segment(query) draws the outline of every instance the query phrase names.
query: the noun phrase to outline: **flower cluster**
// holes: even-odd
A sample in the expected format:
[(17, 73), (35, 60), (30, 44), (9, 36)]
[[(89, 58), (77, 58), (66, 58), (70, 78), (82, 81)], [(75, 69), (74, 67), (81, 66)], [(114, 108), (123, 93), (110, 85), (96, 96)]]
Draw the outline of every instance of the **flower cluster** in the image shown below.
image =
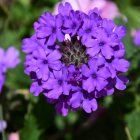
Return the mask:
[(0, 93), (1, 91), (5, 81), (5, 74), (7, 70), (7, 69), (11, 68), (11, 69), (15, 67), (16, 67), (17, 64), (19, 64), (20, 60), (18, 57), (19, 56), (19, 52), (13, 47), (12, 47), (8, 48), (8, 49), (5, 53), (4, 49), (0, 48)]
[(121, 74), (128, 71), (129, 66), (129, 62), (123, 58), (125, 53), (125, 49), (123, 44), (121, 40), (126, 34), (126, 30), (124, 26), (116, 26), (114, 22), (110, 20), (101, 18), (99, 12), (96, 8), (92, 10), (87, 14), (80, 11), (74, 11), (69, 3), (64, 3), (66, 5), (60, 4), (58, 9), (59, 13), (56, 15), (52, 15), (51, 13), (47, 12), (41, 15), (37, 22), (34, 23), (35, 34), (30, 37), (23, 40), (23, 44), (22, 49), (26, 54), (25, 69), (25, 73), (29, 75), (33, 81), (30, 90), (36, 97), (42, 92), (49, 102), (55, 104), (57, 112), (63, 114), (61, 115), (66, 116), (70, 110), (76, 111), (79, 108), (83, 108), (85, 112), (90, 113), (97, 109), (97, 98), (104, 96), (113, 94), (115, 88), (119, 90), (124, 90), (128, 81), (126, 77)]

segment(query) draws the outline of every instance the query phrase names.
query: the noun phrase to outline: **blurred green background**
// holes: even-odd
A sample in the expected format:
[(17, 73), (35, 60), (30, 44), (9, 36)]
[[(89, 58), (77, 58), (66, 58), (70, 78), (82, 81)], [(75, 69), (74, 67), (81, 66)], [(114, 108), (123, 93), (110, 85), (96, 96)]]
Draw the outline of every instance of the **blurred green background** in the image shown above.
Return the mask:
[(114, 1), (117, 5), (121, 13), (126, 16), (127, 20), (126, 22), (121, 18), (116, 18), (115, 20), (118, 25), (124, 24), (127, 28), (127, 35), (123, 40), (125, 44), (126, 50), (126, 58), (131, 62), (131, 66), (129, 72), (125, 74), (129, 77), (130, 82), (125, 91), (116, 91), (114, 95), (112, 96), (102, 98), (98, 101), (100, 105), (99, 109), (91, 114), (87, 114), (81, 110), (77, 112), (70, 112), (66, 118), (56, 114), (55, 110), (53, 105), (48, 104), (43, 96), (35, 97), (29, 93), (29, 89), (31, 82), (30, 78), (24, 74), (24, 68), (23, 64), (24, 60), (24, 55), (21, 51), (22, 38), (30, 37), (34, 33), (33, 26), (34, 21), (36, 21), (40, 15), (42, 13), (48, 10), (52, 12), (55, 4), (59, 1), (57, 0), (0, 0), (0, 46), (6, 49), (10, 46), (15, 46), (20, 52), (21, 63), (13, 70), (8, 71), (6, 83), (3, 89), (3, 93), (1, 94), (0, 99), (3, 105), (4, 117), (8, 124), (6, 131), (7, 136), (12, 132), (19, 132), (20, 136), (20, 140), (140, 140), (140, 49), (133, 44), (133, 40), (131, 36), (131, 30), (140, 28), (140, 0), (116, 0)]

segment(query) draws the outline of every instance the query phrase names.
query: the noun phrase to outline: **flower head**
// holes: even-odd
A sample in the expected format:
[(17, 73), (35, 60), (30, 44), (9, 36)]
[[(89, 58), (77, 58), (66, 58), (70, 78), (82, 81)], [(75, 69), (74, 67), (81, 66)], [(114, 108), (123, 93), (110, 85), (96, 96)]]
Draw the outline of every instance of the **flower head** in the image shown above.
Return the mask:
[(115, 88), (119, 90), (124, 90), (128, 81), (123, 75), (123, 72), (127, 72), (129, 67), (129, 62), (124, 59), (125, 48), (121, 40), (125, 35), (126, 33), (125, 27), (121, 26), (117, 26), (113, 21), (106, 19), (101, 18), (100, 13), (97, 9), (90, 10), (87, 15), (80, 11), (75, 11), (69, 3), (65, 3), (65, 5), (60, 4), (58, 9), (59, 13), (53, 16), (49, 12), (45, 12), (34, 25), (35, 33), (31, 38), (24, 39), (22, 49), (26, 54), (25, 69), (25, 73), (29, 75), (33, 81), (30, 90), (36, 97), (42, 92), (46, 98), (48, 102), (55, 104), (56, 110), (64, 116), (68, 114), (69, 110), (76, 110), (81, 107), (85, 112), (90, 113), (98, 108), (97, 99), (103, 96), (107, 96), (113, 94)]

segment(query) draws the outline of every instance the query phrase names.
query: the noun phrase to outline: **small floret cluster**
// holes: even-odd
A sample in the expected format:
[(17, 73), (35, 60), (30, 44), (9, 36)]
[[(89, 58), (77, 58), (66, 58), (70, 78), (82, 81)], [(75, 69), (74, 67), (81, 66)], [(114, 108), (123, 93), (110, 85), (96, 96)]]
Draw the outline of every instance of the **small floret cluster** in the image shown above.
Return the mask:
[(90, 113), (97, 109), (97, 98), (110, 95), (114, 93), (115, 88), (119, 90), (124, 90), (128, 81), (126, 77), (121, 74), (128, 71), (129, 66), (129, 62), (124, 59), (125, 49), (123, 44), (121, 40), (126, 34), (126, 30), (124, 26), (116, 26), (114, 22), (110, 20), (102, 18), (97, 8), (90, 10), (88, 14), (86, 14), (80, 11), (74, 11), (69, 3), (64, 3), (66, 5), (60, 4), (58, 9), (59, 13), (56, 15), (52, 15), (51, 13), (47, 12), (41, 15), (37, 22), (34, 23), (35, 33), (29, 38), (24, 39), (22, 49), (26, 54), (25, 69), (25, 73), (30, 76), (33, 81), (30, 90), (36, 97), (41, 93), (43, 93), (47, 100), (51, 103), (55, 104), (56, 111), (64, 116), (68, 114), (69, 110), (75, 111), (79, 108), (83, 108), (84, 112)]
[(19, 65), (20, 59), (18, 58), (19, 56), (19, 52), (13, 47), (11, 47), (6, 50), (8, 51), (4, 51), (4, 49), (0, 48), (0, 93), (1, 93), (3, 85), (4, 85), (5, 79), (5, 74), (7, 70), (8, 69), (10, 68), (11, 69), (15, 68), (18, 63)]

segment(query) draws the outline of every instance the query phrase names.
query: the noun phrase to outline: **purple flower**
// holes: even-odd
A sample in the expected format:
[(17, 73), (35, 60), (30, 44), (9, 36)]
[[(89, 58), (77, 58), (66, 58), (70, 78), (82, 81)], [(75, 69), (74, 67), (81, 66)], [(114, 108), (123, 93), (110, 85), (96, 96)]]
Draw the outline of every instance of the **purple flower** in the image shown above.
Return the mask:
[(33, 96), (37, 96), (42, 92), (43, 92), (42, 84), (40, 80), (38, 81), (34, 81), (31, 86), (30, 88), (30, 92), (31, 92), (35, 95)]
[(27, 67), (26, 72), (27, 70), (27, 73), (35, 72), (39, 80), (40, 79), (41, 79), (45, 81), (48, 80), (50, 71), (50, 69), (55, 70), (60, 70), (61, 68), (61, 61), (59, 60), (61, 57), (61, 55), (59, 51), (57, 50), (52, 51), (47, 49), (44, 50), (43, 48), (39, 47), (33, 52), (33, 57), (29, 55), (30, 56), (26, 57), (27, 60), (25, 64)]
[(2, 67), (2, 71), (4, 72), (9, 68), (13, 68), (17, 66), (15, 65), (18, 65), (20, 61), (19, 57), (18, 59), (19, 55), (19, 52), (13, 47), (9, 47), (6, 52), (1, 48), (0, 49), (0, 66)]
[[(64, 16), (68, 16), (71, 10), (73, 10), (71, 5), (67, 2), (64, 4), (66, 5), (60, 4), (58, 8), (59, 13), (63, 15)], [(65, 12), (64, 13), (64, 11), (65, 11)]]
[(81, 107), (85, 112), (90, 113), (96, 110), (98, 105), (96, 99), (105, 96), (109, 96), (113, 94), (115, 90), (115, 88), (119, 90), (124, 90), (128, 82), (127, 78), (122, 74), (128, 71), (129, 65), (130, 65), (128, 61), (124, 59), (125, 51), (125, 47), (121, 40), (126, 34), (126, 30), (124, 26), (117, 26), (113, 21), (106, 19), (101, 18), (99, 10), (97, 8), (90, 10), (88, 14), (86, 14), (80, 11), (74, 11), (69, 3), (65, 3), (65, 5), (61, 4), (59, 6), (57, 15), (53, 15), (47, 12), (41, 15), (37, 22), (34, 23), (34, 27), (35, 31), (34, 35), (29, 38), (23, 40), (22, 50), (27, 54), (25, 60), (25, 73), (30, 76), (33, 82), (30, 89), (34, 96), (38, 96), (42, 93), (46, 99), (50, 103), (55, 104), (56, 111), (64, 116), (68, 115), (69, 111), (75, 111)]
[(66, 19), (64, 21), (64, 26), (63, 24), (64, 28), (63, 32), (67, 34), (70, 34), (72, 36), (76, 35), (78, 30), (81, 23), (80, 24), (81, 21), (80, 12), (71, 11), (69, 14), (68, 18), (67, 16)]
[[(105, 67), (103, 67), (99, 68), (97, 64), (97, 60), (89, 60), (88, 65), (87, 67), (87, 65), (83, 65), (82, 70), (82, 74), (88, 79), (84, 80), (83, 81), (83, 89), (88, 91), (89, 93), (95, 90), (96, 88), (99, 91), (103, 89), (108, 83), (106, 79), (110, 77), (110, 74), (107, 68)], [(89, 69), (88, 67), (89, 65)]]
[(109, 70), (112, 76), (113, 79), (117, 74), (117, 72), (127, 72), (130, 65), (128, 61), (122, 58), (112, 58), (109, 60), (106, 59), (105, 64), (106, 66)]
[(0, 120), (0, 132), (2, 132), (5, 128), (6, 130), (7, 125), (6, 121), (2, 120)]
[(85, 17), (84, 19), (83, 17), (83, 22), (82, 29), (81, 27), (78, 33), (79, 37), (83, 38), (82, 39), (83, 44), (85, 44), (85, 41), (93, 36), (94, 36), (94, 32), (95, 32), (97, 26), (97, 22), (93, 21), (95, 20), (90, 20), (90, 18), (86, 16)]
[(136, 46), (140, 46), (140, 30), (139, 28), (136, 32), (135, 30), (134, 37), (134, 43)]
[(55, 106), (57, 113), (64, 115), (62, 116), (67, 116), (69, 112), (69, 107), (67, 103), (67, 97), (63, 96), (61, 96), (58, 100)]
[(41, 41), (43, 40), (37, 40), (36, 35), (35, 33), (31, 38), (27, 38), (23, 40), (22, 51), (26, 53), (31, 53), (39, 47), (42, 46), (43, 47), (44, 46), (44, 42)]
[(52, 75), (46, 83), (44, 83), (43, 88), (48, 89), (46, 90), (50, 90), (48, 92), (44, 94), (45, 96), (51, 99), (58, 99), (61, 94), (68, 95), (69, 95), (70, 90), (70, 86), (67, 81), (67, 73), (64, 67), (61, 71), (53, 71), (53, 74)]
[(19, 52), (13, 47), (9, 47), (11, 48), (8, 48), (5, 54), (4, 63), (5, 63), (7, 68), (15, 68), (16, 66), (17, 65), (18, 65), (20, 61), (19, 56)]
[(19, 53), (14, 47), (10, 47), (6, 50), (8, 51), (4, 51), (4, 49), (0, 48), (0, 93), (1, 91), (5, 81), (5, 74), (7, 70), (8, 69), (10, 68), (11, 69), (15, 68), (19, 63), (20, 61), (19, 57)]
[(96, 35), (96, 39), (87, 39), (85, 44), (87, 47), (87, 52), (91, 57), (97, 55), (101, 50), (102, 55), (107, 59), (110, 59), (114, 54), (113, 46), (114, 47), (115, 45), (119, 45), (118, 44), (114, 38), (114, 37), (113, 33), (110, 37), (107, 33), (106, 31), (105, 33), (105, 30), (99, 28), (99, 30), (95, 33), (97, 33)]
[(80, 70), (73, 65), (70, 65), (68, 68), (68, 80), (71, 81), (76, 81), (77, 82), (81, 80), (82, 78), (82, 76)]
[(97, 102), (95, 98), (91, 98), (91, 96), (89, 96), (89, 95), (86, 91), (79, 89), (78, 91), (74, 92), (68, 102), (68, 103), (72, 108), (76, 109), (81, 107), (83, 108), (85, 112), (90, 113), (91, 113), (91, 112), (96, 110), (98, 105), (97, 106)]
[(38, 51), (37, 49), (35, 53), (34, 51), (34, 57), (36, 57), (37, 61), (37, 65), (38, 69), (36, 71), (37, 76), (40, 80), (41, 79), (45, 81), (48, 80), (49, 76), (49, 69), (58, 70), (62, 69), (61, 68), (61, 63), (59, 59), (61, 58), (61, 55), (59, 51), (57, 50), (55, 50), (51, 52), (45, 52), (45, 50), (41, 48), (38, 49)]
[(116, 78), (116, 83), (115, 87), (119, 90), (124, 90), (126, 87), (126, 83), (127, 85), (129, 81), (125, 76), (121, 75), (118, 75)]
[[(40, 18), (39, 22), (38, 29), (37, 27), (35, 28), (37, 33), (37, 38), (44, 39), (45, 39), (45, 43), (49, 46), (55, 45), (54, 44), (57, 39), (62, 42), (64, 39), (64, 34), (63, 36), (61, 28), (63, 23), (63, 19), (61, 15), (57, 15), (54, 17), (51, 15), (50, 15), (47, 17), (51, 20), (46, 20), (46, 21), (43, 19), (41, 20)], [(44, 18), (44, 16), (41, 17), (41, 18)], [(43, 22), (41, 21), (43, 20)]]
[(90, 112), (97, 110), (97, 103), (96, 99), (92, 98), (94, 99), (89, 100), (87, 99), (83, 100), (83, 102), (82, 106), (84, 110), (88, 113), (92, 113)]

